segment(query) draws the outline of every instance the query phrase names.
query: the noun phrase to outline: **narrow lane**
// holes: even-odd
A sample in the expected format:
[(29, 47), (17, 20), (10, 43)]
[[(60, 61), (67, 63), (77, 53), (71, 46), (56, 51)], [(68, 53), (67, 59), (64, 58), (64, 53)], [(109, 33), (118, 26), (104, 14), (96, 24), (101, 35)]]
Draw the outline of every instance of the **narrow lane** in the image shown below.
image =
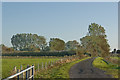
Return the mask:
[(92, 66), (92, 63), (95, 58), (91, 58), (86, 60), (85, 60), (78, 63), (71, 67), (70, 72), (69, 70), (69, 74), (70, 78), (112, 78), (112, 76), (110, 75), (105, 74), (105, 71), (104, 71)]

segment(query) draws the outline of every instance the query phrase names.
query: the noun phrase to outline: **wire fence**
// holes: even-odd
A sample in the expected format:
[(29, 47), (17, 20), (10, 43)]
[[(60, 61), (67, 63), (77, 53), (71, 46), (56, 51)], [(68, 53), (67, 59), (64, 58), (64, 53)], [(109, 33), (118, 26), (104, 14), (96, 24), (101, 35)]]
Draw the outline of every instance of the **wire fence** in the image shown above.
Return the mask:
[(41, 64), (39, 63), (35, 65), (36, 64), (31, 65), (31, 66), (28, 64), (26, 69), (24, 70), (23, 71), (23, 67), (24, 66), (20, 65), (20, 69), (17, 69), (16, 65), (15, 67), (14, 65), (13, 71), (12, 71), (14, 75), (11, 76), (3, 80), (6, 80), (13, 79), (13, 78), (18, 80), (21, 79), (26, 79), (27, 80), (32, 79), (33, 80), (34, 78), (34, 74), (42, 70), (47, 70), (51, 67), (53, 67), (58, 64), (68, 63), (73, 61), (77, 59), (79, 59), (79, 57), (75, 56), (71, 56), (73, 57), (64, 57), (60, 59), (55, 61), (51, 61), (41, 62)]

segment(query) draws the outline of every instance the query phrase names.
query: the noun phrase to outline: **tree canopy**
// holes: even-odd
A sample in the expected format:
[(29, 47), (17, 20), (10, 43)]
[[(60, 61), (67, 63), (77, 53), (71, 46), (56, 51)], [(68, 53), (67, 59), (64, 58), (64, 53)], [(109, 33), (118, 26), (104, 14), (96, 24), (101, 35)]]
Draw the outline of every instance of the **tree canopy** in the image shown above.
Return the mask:
[(76, 50), (79, 44), (80, 43), (75, 40), (71, 41), (68, 41), (65, 45), (66, 50), (69, 50), (67, 51), (72, 50), (74, 50), (72, 51)]
[(65, 42), (62, 40), (58, 38), (50, 38), (49, 46), (51, 51), (61, 51), (65, 49)]
[(88, 31), (89, 31), (87, 36), (84, 37), (80, 39), (83, 49), (84, 47), (85, 52), (91, 53), (93, 57), (94, 56), (100, 56), (104, 57), (108, 55), (109, 53), (109, 49), (110, 51), (109, 47), (110, 47), (108, 43), (107, 42), (106, 36), (107, 37), (105, 34), (105, 30), (102, 26), (95, 23), (91, 23), (91, 25), (89, 25)]
[(0, 53), (4, 54), (5, 53), (9, 53), (14, 52), (14, 50), (11, 46), (10, 48), (6, 46), (3, 44), (1, 44), (0, 47)]
[(108, 43), (107, 42), (104, 26), (103, 28), (102, 26), (95, 23), (91, 23), (88, 28), (88, 32), (86, 36), (81, 38), (81, 40), (80, 38), (81, 44), (75, 40), (66, 42), (66, 43), (62, 40), (58, 38), (50, 38), (49, 44), (48, 46), (46, 40), (44, 36), (39, 36), (36, 34), (27, 33), (27, 34), (25, 33), (13, 35), (11, 39), (11, 44), (12, 42), (13, 47), (15, 50), (26, 51), (65, 51), (63, 50), (71, 51), (75, 51), (79, 54), (81, 55), (81, 53), (89, 53), (93, 56), (100, 56), (104, 57), (108, 55), (109, 53), (110, 47)]
[(95, 23), (91, 23), (91, 25), (89, 25), (88, 31), (88, 35), (91, 36), (101, 36), (106, 37), (105, 32), (104, 26), (103, 28), (102, 26)]
[(44, 36), (38, 36), (37, 34), (33, 34), (29, 33), (31, 34), (21, 33), (23, 34), (17, 34), (12, 36), (11, 41), (12, 44), (14, 49), (16, 50), (20, 50), (23, 51), (21, 50), (28, 51), (32, 51), (39, 50), (43, 50), (46, 45), (46, 38), (45, 40)]

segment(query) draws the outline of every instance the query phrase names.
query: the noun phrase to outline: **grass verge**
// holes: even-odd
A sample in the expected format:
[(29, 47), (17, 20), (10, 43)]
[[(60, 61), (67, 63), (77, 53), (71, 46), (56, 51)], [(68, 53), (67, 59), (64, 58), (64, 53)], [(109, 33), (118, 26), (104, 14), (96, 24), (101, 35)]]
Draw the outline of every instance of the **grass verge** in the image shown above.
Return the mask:
[(120, 68), (119, 69), (118, 64), (113, 64), (107, 61), (103, 58), (101, 57), (96, 58), (93, 62), (93, 66), (94, 66), (107, 72), (106, 73), (106, 74), (110, 74), (111, 75), (115, 78), (118, 78), (118, 71)]
[(79, 62), (87, 59), (91, 57), (87, 57), (87, 58), (82, 59), (70, 62), (71, 63), (58, 64), (52, 68), (46, 70), (40, 71), (39, 71), (35, 77), (36, 78), (54, 78), (52, 79), (57, 78), (69, 78), (69, 71), (71, 67), (75, 64)]
[(118, 59), (120, 60), (120, 57), (110, 57), (110, 58), (119, 60)]

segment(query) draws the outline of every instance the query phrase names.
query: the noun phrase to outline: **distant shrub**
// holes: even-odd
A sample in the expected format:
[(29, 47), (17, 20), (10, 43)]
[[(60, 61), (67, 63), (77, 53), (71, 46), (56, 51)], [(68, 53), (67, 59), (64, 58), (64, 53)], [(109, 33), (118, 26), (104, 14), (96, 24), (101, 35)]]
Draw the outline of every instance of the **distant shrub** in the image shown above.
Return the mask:
[(63, 51), (61, 52), (24, 52), (14, 53), (8, 54), (8, 53), (1, 55), (4, 56), (69, 56), (76, 55), (76, 52), (72, 51)]
[(117, 53), (120, 54), (120, 50), (117, 50)]
[(10, 53), (15, 51), (11, 46), (10, 48), (6, 46), (3, 44), (1, 44), (0, 46), (0, 50), (1, 49), (3, 54), (6, 53)]

